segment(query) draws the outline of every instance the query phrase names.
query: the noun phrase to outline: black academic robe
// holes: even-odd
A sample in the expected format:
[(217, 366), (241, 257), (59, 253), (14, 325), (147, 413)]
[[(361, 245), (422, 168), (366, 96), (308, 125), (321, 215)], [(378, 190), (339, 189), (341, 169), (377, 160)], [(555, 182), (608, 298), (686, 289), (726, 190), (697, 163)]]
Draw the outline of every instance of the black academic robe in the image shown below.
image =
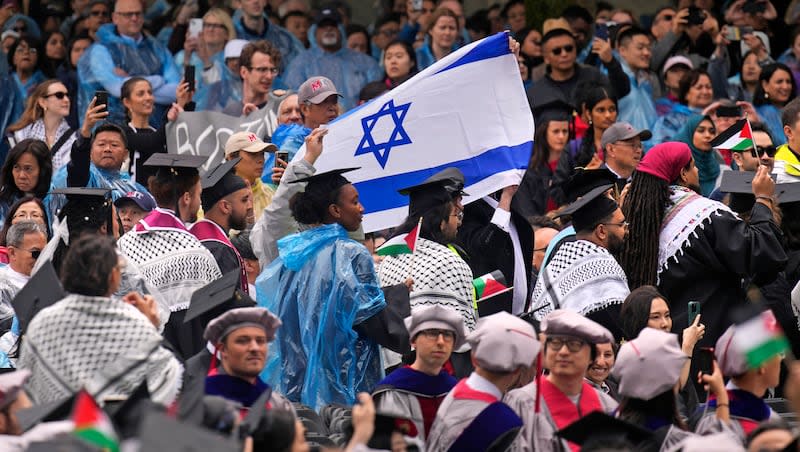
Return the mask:
[(721, 211), (703, 222), (703, 226), (697, 225), (693, 233), (674, 258), (669, 259), (667, 268), (660, 274), (659, 290), (669, 301), (674, 333), (679, 334), (688, 326), (688, 301), (698, 301), (701, 305), (701, 321), (706, 327), (705, 334), (695, 349), (714, 346), (717, 340), (732, 323), (730, 314), (734, 308), (747, 303), (743, 279), (750, 277), (773, 278), (786, 266), (787, 257), (782, 246), (782, 233), (773, 220), (771, 210), (759, 202), (753, 208), (749, 224), (726, 211)]
[[(200, 241), (204, 247), (208, 249), (216, 261), (223, 275), (227, 274), (231, 271), (236, 270), (237, 272), (241, 272), (241, 267), (237, 256), (234, 250), (230, 247), (222, 243), (210, 240)], [(240, 284), (239, 289), (243, 289)]]
[(512, 200), (512, 209), (520, 214), (525, 218), (529, 218), (544, 215), (547, 210), (547, 202), (550, 183), (553, 177), (553, 172), (546, 164), (536, 168), (529, 167), (526, 171), (521, 181), (517, 192)]
[[(458, 232), (458, 241), (470, 258), (467, 261), (475, 278), (479, 277), (497, 270), (502, 272), (508, 286), (513, 285), (515, 264), (513, 243), (510, 234), (491, 222), (495, 209), (483, 200), (478, 200), (465, 206), (464, 211), (464, 220)], [(523, 216), (515, 212), (512, 201), (511, 221), (515, 226), (519, 237), (527, 282), (526, 307), (530, 300), (531, 287), (533, 283), (530, 278), (532, 266), (533, 244), (533, 232), (530, 225)], [(498, 308), (488, 310), (479, 306), (479, 311), (482, 316), (503, 310), (511, 313), (513, 291), (509, 291), (497, 296), (491, 301), (491, 305)]]
[(202, 425), (203, 415), (203, 398), (205, 394), (205, 379), (212, 361), (212, 354), (206, 349), (204, 349), (186, 361), (184, 365), (183, 385), (178, 402), (178, 416), (180, 420), (198, 425)]

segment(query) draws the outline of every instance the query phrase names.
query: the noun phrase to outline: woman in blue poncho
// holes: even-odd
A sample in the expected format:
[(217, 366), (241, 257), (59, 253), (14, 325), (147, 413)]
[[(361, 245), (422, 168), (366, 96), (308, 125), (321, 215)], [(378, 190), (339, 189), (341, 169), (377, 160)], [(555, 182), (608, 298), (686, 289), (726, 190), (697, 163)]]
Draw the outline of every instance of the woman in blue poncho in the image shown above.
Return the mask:
[(777, 143), (785, 143), (786, 139), (781, 118), (781, 111), (788, 102), (795, 98), (797, 90), (791, 70), (786, 65), (779, 63), (763, 66), (758, 84), (753, 96), (753, 104), (762, 120)]
[(387, 306), (374, 269), (372, 256), (363, 245), (349, 238), (346, 232), (358, 230), (362, 220), (363, 210), (356, 188), (341, 174), (349, 170), (334, 170), (295, 181), (308, 183), (304, 192), (297, 193), (289, 202), (293, 216), (299, 224), (312, 225), (309, 229), (280, 239), (277, 243), (279, 256), (257, 279), (258, 303), (277, 314), (285, 326), (278, 333), (262, 377), (293, 402), (301, 402), (316, 409), (328, 403), (354, 404), (358, 392), (371, 390), (383, 375), (378, 345), (371, 340), (359, 335), (353, 328), (382, 311)]

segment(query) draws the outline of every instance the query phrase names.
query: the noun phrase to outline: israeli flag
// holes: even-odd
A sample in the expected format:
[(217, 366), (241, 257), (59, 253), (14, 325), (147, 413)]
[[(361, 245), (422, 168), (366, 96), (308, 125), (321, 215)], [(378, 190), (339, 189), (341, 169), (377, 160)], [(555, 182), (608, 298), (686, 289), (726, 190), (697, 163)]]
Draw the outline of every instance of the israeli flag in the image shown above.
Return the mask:
[[(361, 167), (346, 175), (358, 190), (365, 212), (363, 226), (365, 233), (398, 226), (408, 214), (408, 197), (398, 194), (397, 189), (417, 184), (446, 167), (458, 167), (465, 174), (465, 190), (470, 196), (465, 203), (481, 198), (506, 186), (519, 183), (530, 159), (534, 133), (533, 118), (520, 77), (517, 60), (509, 48), (508, 35), (503, 32), (466, 46), (442, 59), (393, 90), (356, 109), (352, 110), (328, 125), (329, 133), (324, 137), (322, 154), (315, 164), (318, 172), (347, 167)], [(300, 158), (304, 151), (302, 147), (295, 158)]]

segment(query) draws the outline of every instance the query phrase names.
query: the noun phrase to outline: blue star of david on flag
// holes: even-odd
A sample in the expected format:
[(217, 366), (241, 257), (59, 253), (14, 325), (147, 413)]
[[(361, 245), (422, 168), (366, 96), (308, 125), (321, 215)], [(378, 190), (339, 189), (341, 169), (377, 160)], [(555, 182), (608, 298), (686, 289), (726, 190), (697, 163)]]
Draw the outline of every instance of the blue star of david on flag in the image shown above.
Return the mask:
[[(361, 122), (364, 135), (361, 140), (356, 151), (355, 156), (372, 153), (382, 168), (385, 168), (391, 149), (396, 146), (411, 144), (412, 142), (403, 127), (403, 121), (407, 113), (411, 103), (395, 106), (394, 100), (390, 100), (383, 105), (379, 111), (372, 115), (362, 118)], [(376, 143), (372, 135), (372, 131), (379, 119), (384, 116), (390, 116), (394, 123), (394, 128), (388, 140), (384, 143)]]

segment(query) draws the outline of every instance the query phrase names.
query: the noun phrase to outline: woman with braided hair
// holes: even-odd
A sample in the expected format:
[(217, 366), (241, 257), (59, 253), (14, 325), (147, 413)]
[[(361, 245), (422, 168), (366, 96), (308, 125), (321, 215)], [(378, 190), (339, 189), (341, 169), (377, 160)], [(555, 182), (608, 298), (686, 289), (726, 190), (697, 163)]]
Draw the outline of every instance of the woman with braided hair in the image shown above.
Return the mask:
[(784, 267), (787, 258), (781, 243), (781, 233), (769, 207), (774, 193), (774, 185), (766, 167), (760, 168), (751, 184), (757, 201), (752, 210), (750, 223), (745, 223), (724, 205), (699, 195), (699, 177), (690, 149), (685, 143), (669, 142), (654, 146), (645, 156), (634, 174), (629, 191), (623, 200), (623, 211), (630, 224), (628, 238), (619, 259), (632, 290), (643, 285), (657, 285), (659, 290), (671, 303), (669, 307), (673, 318), (673, 332), (680, 333), (687, 325), (687, 302), (694, 301), (700, 302), (706, 333), (698, 346), (713, 346), (718, 338), (731, 323), (728, 315), (732, 307), (746, 303), (746, 295), (741, 283), (742, 278), (755, 276), (772, 277)]

